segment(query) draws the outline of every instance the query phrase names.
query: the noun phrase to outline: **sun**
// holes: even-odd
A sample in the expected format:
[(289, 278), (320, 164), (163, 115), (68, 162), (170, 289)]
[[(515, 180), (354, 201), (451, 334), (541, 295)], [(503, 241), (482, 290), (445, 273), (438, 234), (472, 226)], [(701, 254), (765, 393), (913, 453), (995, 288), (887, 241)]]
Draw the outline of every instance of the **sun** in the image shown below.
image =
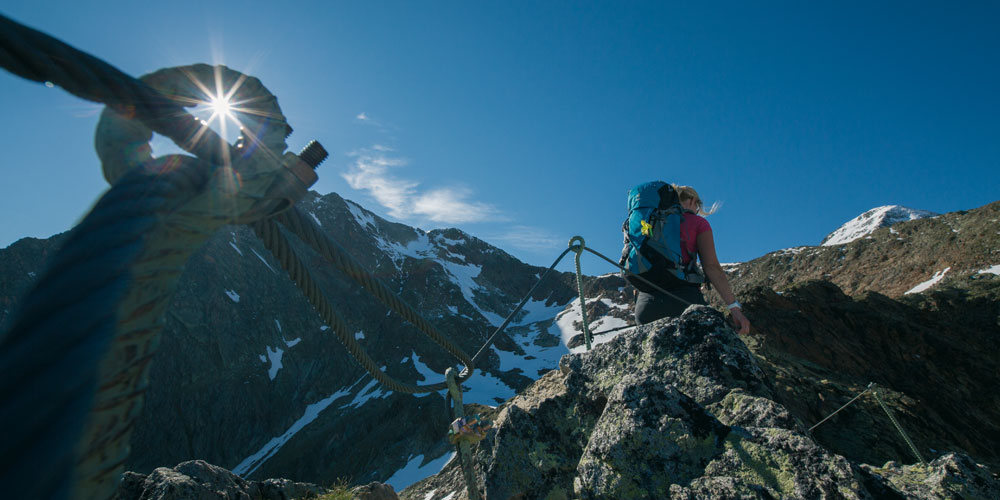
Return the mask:
[(223, 119), (235, 119), (233, 112), (233, 106), (228, 96), (218, 95), (209, 100), (209, 108), (211, 109), (213, 116), (217, 116)]

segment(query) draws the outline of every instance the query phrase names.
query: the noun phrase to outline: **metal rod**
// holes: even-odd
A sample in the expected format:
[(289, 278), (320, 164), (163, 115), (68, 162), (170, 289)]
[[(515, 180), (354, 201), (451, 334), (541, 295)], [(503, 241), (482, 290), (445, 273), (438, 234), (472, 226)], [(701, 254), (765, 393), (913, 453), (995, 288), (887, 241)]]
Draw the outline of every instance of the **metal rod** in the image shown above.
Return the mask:
[(876, 387), (874, 383), (870, 383), (868, 387), (871, 389), (878, 403), (884, 411), (910, 448), (914, 454), (923, 465), (927, 465), (927, 463), (919, 452), (914, 444), (898, 422), (891, 411), (883, 402), (879, 396)]
[[(472, 461), (471, 448), (468, 442), (464, 440), (460, 440), (457, 444), (460, 464), (462, 468), (466, 483), (469, 500), (481, 500), (474, 473), (472, 466)], [(456, 381), (456, 372), (453, 367), (449, 367), (446, 371), (445, 375), (447, 380), (449, 391), (453, 401), (453, 408), (454, 418), (464, 418), (464, 409), (461, 389)]]

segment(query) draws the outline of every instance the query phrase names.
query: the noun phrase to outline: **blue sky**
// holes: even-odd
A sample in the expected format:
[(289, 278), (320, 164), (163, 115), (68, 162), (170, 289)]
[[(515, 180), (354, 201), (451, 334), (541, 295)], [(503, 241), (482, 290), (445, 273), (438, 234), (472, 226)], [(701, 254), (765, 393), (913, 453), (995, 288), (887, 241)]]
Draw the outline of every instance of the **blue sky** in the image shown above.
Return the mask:
[[(975, 208), (1000, 198), (1000, 4), (993, 2), (333, 2), (67, 2), (7, 0), (0, 12), (101, 58), (135, 77), (168, 66), (217, 62), (259, 78), (276, 96), (295, 133), (287, 141), (294, 152), (315, 138), (331, 152), (314, 190), (340, 194), (387, 218), (426, 229), (457, 226), (533, 264), (548, 265), (574, 234), (582, 235), (590, 246), (615, 258), (619, 251), (627, 188), (654, 178), (696, 186), (706, 201), (723, 201), (722, 210), (710, 217), (722, 262), (746, 261), (780, 248), (818, 244), (827, 233), (868, 209), (890, 203), (939, 212)], [(0, 248), (24, 236), (45, 237), (71, 228), (106, 187), (92, 144), (99, 106), (2, 72), (0, 90), (6, 115), (0, 163)], [(583, 265), (588, 275), (608, 272), (610, 267), (591, 257)], [(167, 152), (163, 139), (157, 139), (153, 149)]]

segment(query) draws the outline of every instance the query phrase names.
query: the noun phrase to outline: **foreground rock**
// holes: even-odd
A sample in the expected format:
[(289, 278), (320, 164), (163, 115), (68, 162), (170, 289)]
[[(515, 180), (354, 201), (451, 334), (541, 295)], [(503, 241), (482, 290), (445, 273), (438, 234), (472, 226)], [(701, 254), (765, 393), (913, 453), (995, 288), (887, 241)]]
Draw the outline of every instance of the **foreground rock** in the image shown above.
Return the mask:
[[(679, 320), (657, 322), (622, 335), (588, 353), (563, 356), (559, 371), (552, 371), (499, 409), (494, 432), (474, 448), (477, 486), (487, 498), (681, 498), (1000, 498), (1000, 480), (964, 455), (945, 455), (926, 467), (886, 465), (883, 469), (859, 465), (818, 445), (791, 411), (774, 401), (772, 386), (750, 352), (713, 309), (694, 306)], [(458, 464), (454, 460), (440, 473), (405, 490), (400, 498), (430, 500), (468, 498)]]
[(399, 500), (391, 485), (375, 482), (348, 490), (335, 488), (331, 491), (315, 484), (294, 482), (286, 479), (269, 479), (262, 481), (246, 480), (228, 470), (199, 460), (182, 463), (171, 469), (163, 467), (155, 469), (149, 476), (128, 471), (123, 476), (114, 500), (293, 500), (318, 498), (330, 493), (334, 499), (349, 498), (356, 500)]
[(328, 491), (324, 488), (310, 483), (298, 483), (282, 479), (270, 479), (263, 481), (248, 481), (223, 468), (212, 465), (200, 460), (181, 463), (172, 469), (163, 467), (155, 469), (149, 476), (130, 472), (124, 474), (115, 500), (124, 500), (286, 500), (315, 498)]

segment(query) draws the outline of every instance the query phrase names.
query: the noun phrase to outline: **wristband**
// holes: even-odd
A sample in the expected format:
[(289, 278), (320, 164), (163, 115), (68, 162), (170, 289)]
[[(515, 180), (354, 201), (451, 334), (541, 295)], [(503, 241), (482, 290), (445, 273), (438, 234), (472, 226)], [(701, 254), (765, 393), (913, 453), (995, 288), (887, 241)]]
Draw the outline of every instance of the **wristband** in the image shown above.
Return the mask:
[(734, 302), (728, 305), (727, 308), (727, 309), (731, 310), (735, 308), (741, 308), (741, 304), (737, 301), (734, 301)]

